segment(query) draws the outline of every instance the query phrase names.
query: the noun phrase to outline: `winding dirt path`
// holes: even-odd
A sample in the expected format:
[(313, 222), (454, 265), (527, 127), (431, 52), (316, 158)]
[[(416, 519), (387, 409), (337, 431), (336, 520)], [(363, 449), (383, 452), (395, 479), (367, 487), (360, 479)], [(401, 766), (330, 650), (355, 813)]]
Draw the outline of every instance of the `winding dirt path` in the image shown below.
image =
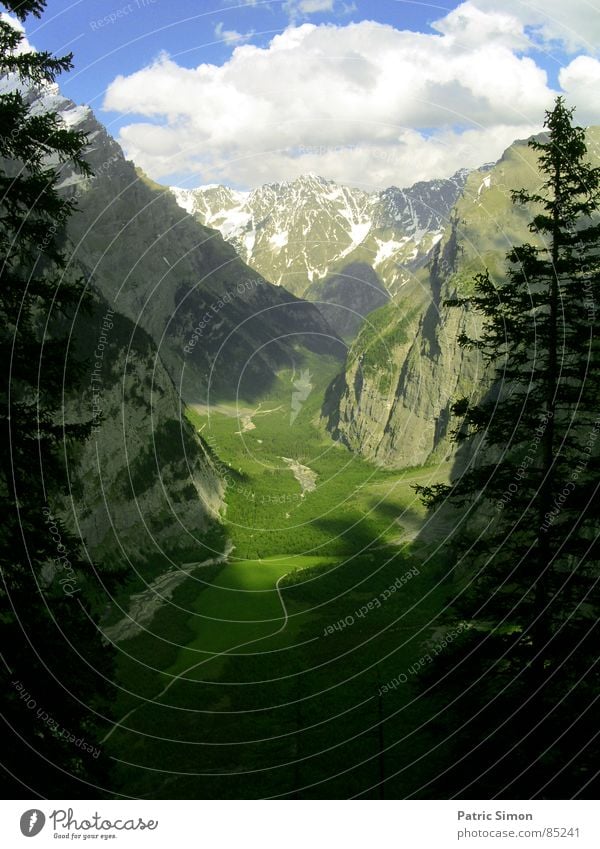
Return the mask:
[(119, 727), (123, 727), (124, 722), (143, 706), (154, 703), (167, 693), (170, 688), (190, 672), (217, 658), (225, 656), (234, 651), (273, 637), (280, 633), (287, 627), (289, 616), (280, 587), (280, 582), (290, 573), (286, 573), (277, 579), (275, 586), (284, 616), (282, 625), (272, 633), (235, 645), (193, 664), (180, 672), (156, 695), (133, 708), (117, 721), (100, 742), (104, 744)]

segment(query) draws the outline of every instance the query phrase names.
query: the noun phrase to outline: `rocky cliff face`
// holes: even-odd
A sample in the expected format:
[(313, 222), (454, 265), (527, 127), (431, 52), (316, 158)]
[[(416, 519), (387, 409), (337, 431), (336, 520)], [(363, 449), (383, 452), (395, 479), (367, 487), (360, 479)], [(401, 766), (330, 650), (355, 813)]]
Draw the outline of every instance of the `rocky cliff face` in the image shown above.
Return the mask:
[[(449, 408), (458, 397), (480, 397), (490, 387), (490, 378), (479, 356), (460, 347), (456, 340), (463, 331), (472, 336), (478, 334), (478, 319), (467, 311), (446, 306), (446, 299), (468, 294), (474, 275), (488, 268), (492, 276), (501, 277), (505, 269), (505, 254), (513, 244), (533, 240), (528, 228), (533, 211), (513, 205), (510, 190), (525, 187), (532, 190), (541, 182), (536, 156), (524, 140), (514, 143), (492, 169), (470, 173), (461, 196), (454, 204), (448, 227), (411, 286), (404, 289), (402, 298), (369, 316), (348, 355), (346, 368), (330, 388), (323, 412), (333, 433), (356, 451), (385, 466), (398, 467), (420, 465), (454, 455), (454, 445), (448, 440), (453, 426)], [(587, 133), (590, 158), (600, 162), (600, 128), (590, 128)]]
[(79, 386), (65, 401), (65, 417), (70, 420), (92, 422), (92, 433), (86, 442), (70, 447), (68, 454), (69, 499), (58, 505), (70, 528), (77, 531), (94, 557), (124, 565), (165, 553), (170, 556), (201, 551), (201, 542), (218, 521), (223, 489), (208, 449), (185, 417), (183, 404), (148, 334), (100, 300), (90, 314), (76, 320), (65, 366), (75, 369), (75, 361), (86, 362), (82, 374), (73, 374), (66, 384)]
[(436, 251), (426, 272), (434, 280), (431, 289), (424, 285), (413, 285), (399, 303), (391, 303), (367, 318), (349, 354), (345, 370), (330, 387), (324, 408), (324, 414), (335, 437), (341, 439), (353, 450), (384, 466), (401, 467), (417, 465), (445, 457), (449, 452), (450, 407), (453, 400), (476, 385), (480, 377), (476, 363), (458, 346), (457, 338), (467, 325), (467, 317), (442, 305), (443, 289), (437, 275), (449, 274), (456, 263), (456, 246), (451, 239)]

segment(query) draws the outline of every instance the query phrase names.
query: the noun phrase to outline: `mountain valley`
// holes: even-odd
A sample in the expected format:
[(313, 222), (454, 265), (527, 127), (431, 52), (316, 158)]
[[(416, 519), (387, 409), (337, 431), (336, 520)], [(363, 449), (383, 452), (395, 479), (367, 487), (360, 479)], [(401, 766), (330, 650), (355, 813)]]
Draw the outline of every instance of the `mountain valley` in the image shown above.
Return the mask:
[[(242, 190), (224, 185), (174, 186), (178, 170), (141, 170), (92, 110), (63, 96), (50, 66), (44, 86), (29, 79), (12, 47), (13, 72), (0, 78), (0, 99), (45, 137), (37, 157), (3, 157), (3, 250), (20, 227), (30, 240), (6, 276), (4, 350), (10, 363), (3, 410), (8, 440), (2, 472), (15, 517), (4, 553), (24, 542), (14, 573), (15, 593), (33, 622), (7, 670), (14, 679), (53, 688), (57, 727), (46, 727), (9, 692), (20, 740), (11, 757), (19, 789), (42, 769), (38, 797), (46, 798), (55, 779), (65, 799), (443, 799), (463, 792), (453, 724), (484, 673), (492, 697), (471, 718), (499, 768), (489, 780), (476, 744), (466, 755), (481, 792), (512, 799), (503, 745), (482, 730), (505, 710), (514, 740), (529, 727), (502, 688), (508, 679), (521, 696), (555, 673), (571, 686), (563, 661), (581, 634), (575, 630), (548, 661), (533, 652), (548, 634), (527, 625), (549, 592), (540, 563), (553, 561), (550, 541), (584, 503), (599, 458), (587, 430), (584, 457), (556, 515), (550, 512), (553, 480), (548, 472), (535, 494), (541, 503), (509, 524), (540, 454), (552, 463), (551, 436), (569, 414), (516, 367), (505, 380), (496, 363), (555, 346), (562, 281), (531, 285), (518, 310), (508, 298), (497, 358), (481, 344), (506, 283), (549, 268), (543, 262), (548, 206), (537, 196), (546, 174), (539, 152), (552, 134), (514, 141), (497, 161), (400, 188), (340, 183), (311, 173)], [(498, 402), (497, 418), (510, 430), (518, 392), (546, 418), (509, 451), (483, 421), (481, 402)], [(588, 232), (572, 227), (552, 255), (552, 273), (561, 268), (558, 248), (581, 259), (577, 285), (598, 285), (597, 257), (584, 251), (596, 238), (597, 209), (588, 198), (580, 207), (594, 222)], [(502, 455), (506, 502), (485, 503), (485, 483), (454, 502), (447, 493)], [(65, 756), (69, 769), (45, 754), (69, 751), (57, 731), (59, 721), (98, 746), (91, 760), (78, 751)], [(573, 592), (550, 626), (590, 619), (594, 604)], [(582, 130), (589, 164), (600, 169), (600, 126)], [(579, 379), (575, 365), (553, 350), (546, 373), (564, 369), (569, 392)], [(235, 31), (227, 44), (235, 58), (257, 50)], [(505, 547), (509, 573), (497, 579), (489, 565)], [(145, 125), (158, 149), (170, 150), (163, 126)], [(553, 716), (542, 701), (524, 702), (529, 716)], [(7, 613), (9, 648), (22, 623)], [(503, 620), (491, 604), (512, 605), (512, 593), (522, 594)], [(568, 780), (560, 771), (547, 796), (563, 792)], [(60, 398), (45, 410), (45, 380)], [(572, 545), (592, 545), (590, 523)], [(570, 549), (552, 576), (562, 582)], [(535, 524), (538, 535), (534, 558), (527, 536)], [(507, 251), (523, 265), (507, 272)], [(8, 486), (20, 461), (20, 489)], [(174, 63), (162, 54), (150, 71)], [(126, 149), (129, 129), (115, 121)], [(59, 630), (61, 651), (46, 636)], [(533, 317), (534, 342), (522, 316)], [(542, 517), (552, 533), (541, 537)]]
[[(452, 514), (427, 515), (413, 486), (445, 483), (458, 469), (449, 407), (462, 393), (481, 398), (491, 384), (480, 356), (459, 347), (458, 335), (477, 328), (469, 314), (445, 306), (445, 300), (467, 291), (473, 276), (485, 267), (502, 276), (504, 248), (526, 234), (526, 218), (510, 202), (510, 188), (537, 183), (536, 163), (528, 148), (517, 141), (497, 164), (444, 181), (370, 194), (311, 177), (242, 194), (220, 187), (170, 193), (128, 164), (91, 116), (85, 118), (97, 143), (89, 158), (100, 174), (80, 192), (79, 213), (69, 231), (74, 257), (123, 323), (134, 322), (129, 339), (144, 338), (152, 375), (139, 424), (129, 406), (143, 403), (133, 384), (119, 381), (127, 401), (120, 418), (128, 423), (123, 444), (135, 514), (113, 497), (113, 532), (138, 565), (105, 612), (102, 633), (120, 649), (115, 707), (102, 742), (116, 770), (116, 786), (130, 786), (133, 768), (136, 793), (186, 798), (236, 796), (334, 798), (354, 787), (368, 797), (378, 792), (378, 726), (374, 711), (382, 686), (409, 671), (440, 637), (439, 616), (454, 583), (445, 570), (441, 543), (448, 546), (454, 530)], [(402, 771), (423, 757), (429, 737), (412, 734), (422, 720), (411, 704), (412, 689), (386, 685), (385, 715), (404, 717), (385, 731), (388, 750), (403, 746), (402, 767), (396, 775), (394, 755), (387, 759), (386, 793), (403, 797), (427, 780), (428, 770)], [(121, 480), (114, 428), (105, 432), (107, 480)], [(166, 384), (174, 421), (160, 425), (158, 395)], [(112, 368), (131, 373), (131, 340), (126, 359), (115, 347)], [(137, 514), (153, 544), (141, 546), (133, 533)], [(377, 647), (394, 634), (383, 660)], [(85, 521), (80, 526), (93, 548), (94, 536)], [(590, 150), (596, 155), (596, 130), (589, 131)], [(165, 533), (176, 518), (178, 541)], [(159, 507), (157, 483), (169, 499)]]

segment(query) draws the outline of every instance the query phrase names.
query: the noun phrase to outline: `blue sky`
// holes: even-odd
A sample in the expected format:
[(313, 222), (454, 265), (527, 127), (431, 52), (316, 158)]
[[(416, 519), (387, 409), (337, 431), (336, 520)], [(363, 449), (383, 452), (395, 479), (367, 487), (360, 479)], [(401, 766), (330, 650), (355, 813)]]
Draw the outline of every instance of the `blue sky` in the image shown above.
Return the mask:
[[(230, 1), (201, 2), (190, 0), (49, 0), (46, 12), (40, 21), (30, 18), (27, 25), (28, 35), (36, 47), (57, 53), (73, 51), (76, 66), (73, 72), (62, 77), (61, 86), (66, 94), (78, 103), (88, 103), (99, 109), (108, 84), (117, 76), (131, 73), (148, 64), (162, 51), (166, 51), (182, 65), (190, 68), (204, 62), (220, 65), (231, 55), (234, 44), (215, 31), (222, 23), (224, 32), (252, 33), (251, 43), (264, 46), (293, 22), (333, 23), (340, 24), (367, 19), (389, 24), (399, 29), (430, 33), (430, 24), (461, 4), (457, 2), (435, 3), (412, 2), (408, 0), (353, 0), (334, 4), (331, 11), (301, 12), (294, 13), (285, 0), (258, 0), (254, 3)], [(545, 68), (554, 82), (566, 54), (555, 45), (553, 50), (536, 51), (537, 62)], [(118, 124), (125, 121), (114, 114), (108, 117)], [(115, 14), (114, 23), (105, 20)]]
[[(369, 19), (391, 24), (397, 28), (428, 32), (430, 23), (459, 3), (432, 4), (399, 0), (360, 0), (334, 4), (332, 11), (300, 12), (295, 15), (284, 0), (259, 0), (255, 3), (183, 0), (50, 0), (41, 20), (29, 19), (27, 25), (28, 36), (36, 47), (57, 53), (73, 51), (76, 67), (73, 72), (62, 77), (61, 86), (66, 94), (78, 103), (86, 102), (98, 109), (108, 85), (118, 75), (131, 73), (148, 64), (162, 51), (166, 51), (182, 65), (192, 67), (204, 62), (220, 65), (230, 56), (234, 46), (215, 31), (222, 23), (224, 32), (252, 33), (252, 44), (265, 45), (292, 22), (339, 23)], [(104, 19), (112, 15), (118, 15), (112, 24)]]
[(27, 19), (27, 36), (38, 49), (74, 53), (75, 70), (61, 78), (62, 91), (78, 103), (89, 103), (125, 148), (156, 180), (194, 185), (204, 182), (226, 182), (244, 188), (268, 179), (283, 179), (309, 169), (337, 179), (360, 184), (366, 167), (370, 183), (404, 182), (411, 173), (419, 177), (443, 176), (462, 161), (470, 166), (498, 155), (498, 146), (535, 128), (556, 92), (564, 87), (586, 123), (599, 122), (598, 105), (600, 15), (584, 0), (546, 0), (543, 12), (523, 0), (427, 3), (398, 0), (206, 0), (50, 0), (41, 20)]

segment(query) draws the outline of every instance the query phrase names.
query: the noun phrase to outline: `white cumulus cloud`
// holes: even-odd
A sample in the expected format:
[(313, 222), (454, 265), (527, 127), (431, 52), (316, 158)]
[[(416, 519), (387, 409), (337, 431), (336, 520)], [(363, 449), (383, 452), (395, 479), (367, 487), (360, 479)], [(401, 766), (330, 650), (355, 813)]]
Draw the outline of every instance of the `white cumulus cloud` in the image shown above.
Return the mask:
[(251, 39), (254, 33), (253, 31), (245, 33), (241, 33), (235, 30), (225, 29), (225, 26), (223, 22), (218, 22), (214, 29), (215, 35), (218, 39), (229, 45), (238, 44)]
[(561, 87), (565, 92), (568, 104), (577, 104), (575, 116), (577, 123), (582, 124), (598, 123), (600, 114), (600, 61), (588, 56), (578, 56), (567, 66), (560, 71), (559, 79)]
[(518, 49), (523, 49), (529, 46), (529, 40), (524, 32), (523, 25), (515, 16), (504, 11), (497, 11), (497, 6), (489, 11), (483, 11), (471, 2), (465, 2), (453, 10), (446, 16), (433, 24), (433, 28), (442, 33), (455, 42), (456, 46), (471, 47), (485, 45), (489, 38), (496, 44), (502, 43), (507, 47)]
[[(128, 154), (156, 179), (168, 179), (170, 175), (189, 175), (191, 182), (221, 182), (252, 186), (268, 180), (288, 179), (310, 171), (351, 184), (407, 185), (417, 180), (449, 175), (460, 166), (473, 166), (495, 159), (512, 140), (537, 131), (555, 96), (543, 71), (526, 52), (528, 41), (523, 22), (511, 12), (512, 0), (499, 10), (486, 11), (479, 0), (465, 3), (435, 23), (432, 34), (412, 32), (369, 20), (343, 25), (306, 23), (289, 27), (263, 48), (250, 44), (238, 45), (224, 65), (203, 64), (185, 69), (165, 54), (134, 74), (117, 77), (106, 91), (105, 108), (142, 117), (122, 128), (120, 139)], [(561, 86), (581, 102), (590, 123), (595, 108), (592, 81), (598, 68), (576, 58), (561, 74)], [(314, 6), (322, 0), (304, 0)]]
[(305, 14), (311, 14), (321, 12), (332, 11), (334, 7), (334, 0), (296, 0), (288, 5), (295, 6), (297, 10)]
[[(525, 26), (530, 27), (538, 38), (547, 43), (557, 42), (570, 51), (574, 52), (582, 49), (592, 53), (600, 50), (600, 2), (596, 0), (502, 0), (502, 11), (513, 16)], [(474, 5), (485, 12), (492, 12), (498, 8), (498, 0), (472, 0)]]

